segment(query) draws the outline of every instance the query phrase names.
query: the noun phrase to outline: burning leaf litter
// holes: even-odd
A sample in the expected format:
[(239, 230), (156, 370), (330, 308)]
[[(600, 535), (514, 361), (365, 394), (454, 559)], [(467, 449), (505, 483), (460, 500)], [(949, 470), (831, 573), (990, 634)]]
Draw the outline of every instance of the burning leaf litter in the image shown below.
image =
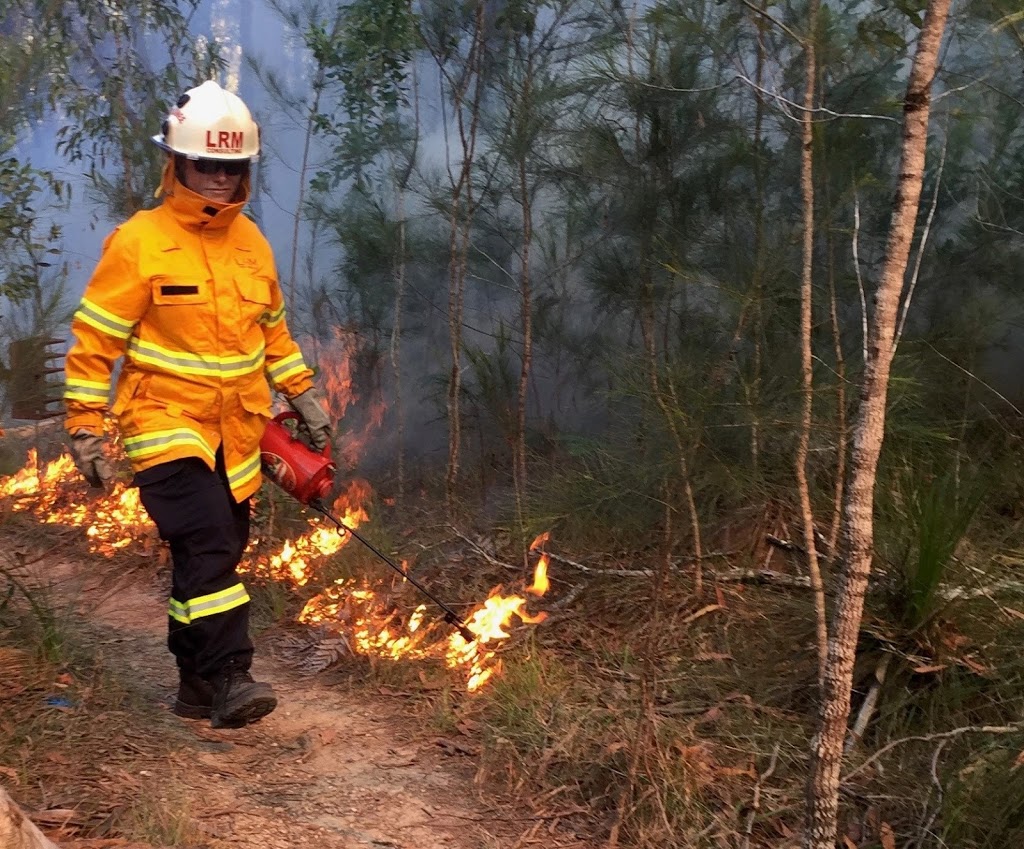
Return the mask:
[[(307, 601), (297, 621), (326, 629), (344, 638), (354, 650), (369, 656), (395, 660), (438, 660), (463, 675), (467, 691), (476, 692), (502, 669), (497, 653), (501, 641), (508, 639), (514, 620), (533, 625), (546, 619), (546, 614), (531, 615), (526, 611), (527, 597), (501, 595), (501, 586), (494, 588), (487, 599), (464, 619), (475, 640), (469, 641), (457, 632), (438, 639), (439, 622), (429, 619), (424, 604), (401, 622), (377, 590), (342, 579)], [(85, 485), (67, 454), (40, 468), (36, 449), (30, 449), (26, 466), (8, 478), (0, 478), (0, 499), (9, 501), (14, 512), (29, 512), (44, 523), (83, 528), (91, 550), (107, 557), (134, 544), (156, 545), (156, 530), (140, 502), (137, 490), (118, 481), (109, 493), (83, 496)], [(292, 539), (286, 539), (274, 554), (253, 554), (259, 543), (254, 539), (238, 571), (300, 588), (317, 579), (320, 564), (349, 543), (351, 535), (310, 521), (309, 530)], [(354, 479), (333, 504), (334, 511), (344, 518), (344, 523), (354, 528), (369, 520), (364, 506), (373, 494), (368, 483)], [(542, 596), (548, 589), (548, 557), (542, 552), (526, 595)], [(539, 549), (549, 538), (546, 532), (535, 539), (530, 550)]]

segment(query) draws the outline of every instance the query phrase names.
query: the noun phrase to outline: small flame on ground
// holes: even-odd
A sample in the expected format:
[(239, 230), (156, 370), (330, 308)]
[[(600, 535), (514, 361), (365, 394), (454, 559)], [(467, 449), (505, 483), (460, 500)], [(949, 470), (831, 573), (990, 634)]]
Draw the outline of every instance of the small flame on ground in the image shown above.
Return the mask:
[[(351, 536), (334, 527), (318, 525), (294, 539), (286, 539), (278, 552), (269, 555), (245, 559), (238, 567), (239, 572), (253, 574), (261, 577), (284, 581), (298, 587), (305, 586), (317, 573), (311, 562), (334, 554), (349, 543)], [(369, 499), (372, 489), (365, 480), (353, 479), (342, 494), (335, 500), (331, 511), (350, 527), (355, 528), (369, 519), (363, 506)]]
[[(476, 692), (502, 668), (496, 650), (500, 641), (508, 639), (514, 618), (529, 625), (543, 621), (547, 614), (530, 615), (526, 610), (527, 599), (521, 595), (503, 596), (497, 586), (483, 604), (463, 620), (476, 639), (467, 642), (458, 631), (439, 641), (430, 637), (443, 620), (429, 617), (427, 606), (421, 603), (403, 622), (374, 590), (341, 580), (307, 602), (298, 618), (300, 622), (324, 625), (348, 637), (356, 651), (383, 658), (433, 659), (442, 661), (447, 667), (465, 671), (466, 690)], [(11, 510), (30, 512), (45, 523), (83, 527), (91, 549), (108, 556), (140, 540), (156, 541), (156, 530), (140, 502), (138, 490), (117, 482), (110, 492), (85, 492), (85, 486), (70, 457), (65, 454), (40, 468), (37, 452), (31, 448), (25, 468), (10, 477), (0, 479), (0, 498), (12, 500)], [(307, 532), (284, 542), (275, 554), (246, 558), (238, 570), (285, 582), (296, 587), (306, 586), (316, 575), (319, 563), (349, 543), (351, 535), (321, 524), (311, 525)], [(331, 512), (353, 529), (369, 519), (364, 506), (373, 492), (366, 481), (355, 479), (335, 501)], [(548, 591), (548, 556), (542, 553), (527, 594), (538, 596)], [(533, 551), (549, 539), (549, 533), (541, 534), (530, 547)]]
[(118, 481), (109, 492), (94, 491), (93, 495), (79, 498), (85, 486), (70, 456), (62, 455), (40, 469), (37, 451), (33, 448), (28, 451), (27, 465), (14, 475), (0, 481), (0, 498), (15, 498), (12, 508), (15, 512), (31, 512), (45, 523), (84, 528), (90, 549), (108, 555), (140, 539), (155, 540), (155, 530), (135, 490)]

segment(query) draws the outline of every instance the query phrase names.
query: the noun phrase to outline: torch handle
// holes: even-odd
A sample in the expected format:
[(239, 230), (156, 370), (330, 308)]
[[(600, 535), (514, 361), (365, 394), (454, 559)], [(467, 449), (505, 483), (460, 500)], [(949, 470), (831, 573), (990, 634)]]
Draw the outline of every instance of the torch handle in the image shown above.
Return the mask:
[(477, 638), (455, 611), (445, 603), (432, 594), (428, 589), (408, 572), (380, 551), (358, 532), (328, 511), (319, 499), (309, 501), (309, 506), (319, 512), (331, 521), (342, 531), (350, 534), (380, 559), (400, 574), (429, 599), (445, 612), (444, 620), (455, 627), (467, 642), (474, 642)]

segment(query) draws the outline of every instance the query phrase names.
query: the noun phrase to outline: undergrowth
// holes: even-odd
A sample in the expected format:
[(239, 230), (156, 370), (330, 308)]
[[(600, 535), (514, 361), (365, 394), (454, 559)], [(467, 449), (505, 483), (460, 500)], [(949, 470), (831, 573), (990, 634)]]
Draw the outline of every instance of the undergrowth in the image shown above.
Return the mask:
[[(195, 845), (198, 835), (180, 800), (168, 798), (166, 764), (171, 749), (182, 744), (180, 733), (145, 684), (127, 676), (110, 655), (122, 639), (81, 618), (64, 592), (7, 567), (0, 567), (0, 702), (0, 774), (12, 797), (31, 811), (66, 811), (53, 821), (55, 840), (63, 836), (121, 839), (168, 847)], [(164, 775), (160, 791), (140, 786), (139, 775)]]

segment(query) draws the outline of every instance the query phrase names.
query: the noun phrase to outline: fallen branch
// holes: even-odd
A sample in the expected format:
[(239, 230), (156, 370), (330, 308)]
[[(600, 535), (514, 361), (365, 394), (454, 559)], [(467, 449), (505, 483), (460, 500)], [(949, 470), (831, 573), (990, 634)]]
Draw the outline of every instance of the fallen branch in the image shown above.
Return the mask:
[(881, 688), (884, 683), (892, 657), (890, 653), (885, 653), (874, 670), (874, 680), (862, 705), (854, 725), (849, 733), (844, 751), (849, 752), (861, 739), (875, 711)]
[(939, 594), (944, 600), (951, 601), (960, 599), (988, 597), (993, 593), (1007, 590), (1024, 594), (1024, 583), (1010, 578), (1006, 578), (988, 585), (970, 588), (959, 586), (938, 589)]
[(2, 787), (0, 787), (0, 845), (6, 849), (59, 849), (56, 845), (42, 834), (13, 801)]
[(936, 748), (931, 761), (931, 775), (933, 783), (937, 790), (937, 803), (924, 823), (916, 845), (916, 849), (922, 849), (925, 839), (931, 832), (932, 828), (942, 809), (944, 796), (944, 790), (938, 774), (938, 761), (943, 749), (949, 741), (943, 739)]
[(609, 575), (617, 577), (642, 577), (649, 578), (655, 575), (654, 570), (635, 570), (601, 569), (594, 568), (562, 556), (545, 551), (540, 553), (548, 554), (549, 559), (571, 567), (586, 574), (595, 575)]
[(475, 541), (463, 534), (453, 526), (449, 526), (450, 530), (459, 538), (472, 547), (474, 551), (491, 564), (510, 571), (522, 571), (521, 568), (516, 567), (502, 561), (498, 560), (485, 549)]
[(925, 742), (948, 739), (970, 733), (999, 734), (1024, 733), (1024, 721), (1001, 726), (967, 726), (927, 735), (915, 735), (891, 741), (876, 752), (842, 778), (841, 783), (846, 783), (854, 776), (865, 769), (895, 747), (910, 742)]
[(721, 582), (754, 583), (784, 586), (806, 589), (810, 589), (810, 580), (808, 576), (793, 575), (765, 569), (760, 570), (754, 569), (736, 569), (717, 573), (714, 579)]

